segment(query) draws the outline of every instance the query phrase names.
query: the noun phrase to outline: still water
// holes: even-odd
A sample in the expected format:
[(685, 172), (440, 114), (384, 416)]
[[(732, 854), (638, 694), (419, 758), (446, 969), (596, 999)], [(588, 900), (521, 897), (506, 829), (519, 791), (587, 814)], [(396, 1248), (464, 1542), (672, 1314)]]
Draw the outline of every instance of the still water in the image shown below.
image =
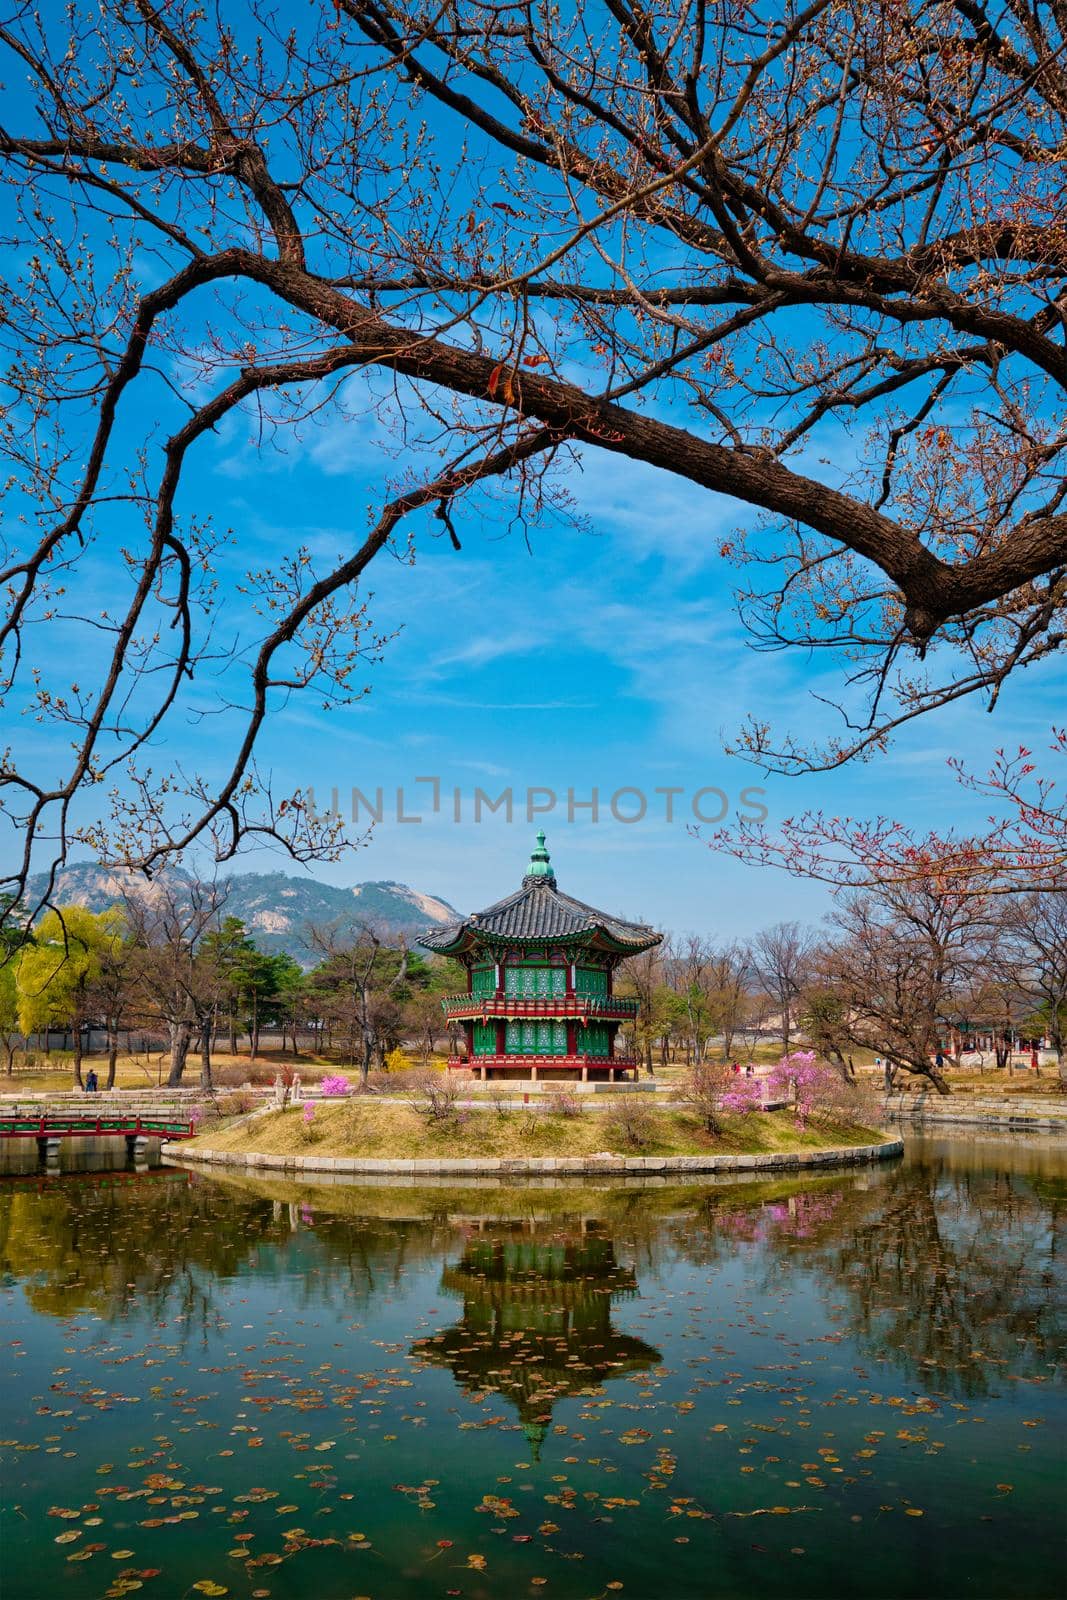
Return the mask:
[(0, 1186), (0, 1265), (5, 1326), (0, 1364), (0, 1520), (4, 1598), (218, 1595), (286, 1600), (459, 1596), (480, 1600), (687, 1597), (1050, 1597), (1062, 1594), (1066, 1157), (1063, 1147), (929, 1140), (879, 1171), (683, 1187), (323, 1186), (197, 1176), (179, 1170), (10, 1176)]

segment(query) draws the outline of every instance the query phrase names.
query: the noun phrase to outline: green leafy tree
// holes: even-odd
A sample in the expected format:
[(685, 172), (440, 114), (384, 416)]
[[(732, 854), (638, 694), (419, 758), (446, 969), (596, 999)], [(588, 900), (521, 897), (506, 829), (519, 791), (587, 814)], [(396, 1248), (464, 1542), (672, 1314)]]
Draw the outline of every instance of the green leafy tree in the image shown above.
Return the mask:
[(72, 905), (48, 911), (37, 925), (34, 942), (24, 947), (19, 957), (16, 980), (18, 1025), (23, 1034), (56, 1026), (71, 1029), (74, 1048), (74, 1076), (77, 1087), (83, 1087), (84, 1028), (95, 1018), (100, 1001), (100, 986), (119, 961), (126, 932), (125, 916), (117, 906), (96, 914), (82, 906)]
[(17, 974), (18, 957), (22, 949), (33, 938), (28, 929), (24, 928), (14, 912), (14, 896), (4, 894), (0, 899), (0, 1032), (6, 1055), (6, 1072), (12, 1075), (16, 1040), (19, 1030)]
[(19, 1012), (15, 962), (8, 960), (0, 968), (0, 1034), (2, 1038), (6, 1055), (6, 1072), (10, 1076), (13, 1072), (15, 1045), (15, 1036), (19, 1030)]

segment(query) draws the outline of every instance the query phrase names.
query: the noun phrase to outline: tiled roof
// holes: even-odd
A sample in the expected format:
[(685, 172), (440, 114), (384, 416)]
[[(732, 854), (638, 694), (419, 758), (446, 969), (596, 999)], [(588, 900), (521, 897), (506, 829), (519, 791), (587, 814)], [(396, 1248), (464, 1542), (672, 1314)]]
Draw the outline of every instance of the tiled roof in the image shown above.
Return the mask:
[(421, 935), (419, 942), (429, 949), (444, 950), (452, 948), (466, 935), (486, 935), (499, 939), (520, 941), (559, 940), (600, 931), (617, 943), (641, 950), (660, 942), (660, 935), (648, 925), (627, 922), (596, 909), (559, 891), (553, 878), (528, 878), (520, 889), (504, 899), (463, 921)]

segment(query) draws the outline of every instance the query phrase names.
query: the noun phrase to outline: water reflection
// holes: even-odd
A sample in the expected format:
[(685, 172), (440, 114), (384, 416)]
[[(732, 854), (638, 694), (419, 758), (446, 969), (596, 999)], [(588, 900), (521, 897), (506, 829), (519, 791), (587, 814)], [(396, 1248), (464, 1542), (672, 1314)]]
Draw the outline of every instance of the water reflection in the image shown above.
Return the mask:
[(458, 1261), (446, 1267), (440, 1285), (445, 1292), (463, 1298), (462, 1323), (413, 1344), (413, 1353), (429, 1364), (450, 1368), (461, 1387), (478, 1396), (499, 1392), (515, 1406), (536, 1459), (551, 1422), (553, 1404), (566, 1395), (590, 1394), (605, 1378), (649, 1368), (661, 1361), (660, 1351), (639, 1338), (617, 1331), (610, 1320), (613, 1301), (638, 1295), (636, 1272), (617, 1262), (614, 1243), (595, 1219), (582, 1218), (572, 1231), (539, 1238), (533, 1223), (525, 1227), (483, 1221)]
[(132, 1147), (123, 1136), (99, 1136), (94, 1135), (48, 1140), (44, 1151), (36, 1138), (8, 1139), (0, 1141), (0, 1179), (39, 1173), (55, 1177), (62, 1174), (120, 1172), (145, 1172), (159, 1168), (161, 1163), (161, 1142), (159, 1138), (138, 1140)]
[(52, 1587), (77, 1600), (141, 1585), (152, 1595), (210, 1592), (339, 1595), (368, 1592), (408, 1600), (455, 1592), (489, 1600), (541, 1590), (560, 1600), (610, 1592), (715, 1600), (760, 1593), (767, 1600), (921, 1600), (931, 1593), (1018, 1597), (1057, 1593), (1058, 1460), (1067, 1414), (1052, 1366), (1064, 1343), (1064, 1154), (984, 1153), (936, 1141), (877, 1171), (688, 1186), (476, 1189), (312, 1186), (262, 1178), (219, 1181), (179, 1171), (17, 1177), (0, 1185), (0, 1294), (10, 1331), (0, 1349), (0, 1518), (5, 1528), (5, 1595), (27, 1600)]
[(412, 1346), (422, 1360), (449, 1367), (466, 1390), (504, 1393), (530, 1429), (546, 1426), (553, 1400), (613, 1374), (656, 1364), (659, 1350), (612, 1324), (612, 1306), (638, 1294), (638, 1271), (656, 1275), (677, 1259), (715, 1269), (749, 1254), (760, 1262), (765, 1290), (787, 1275), (812, 1274), (836, 1298), (839, 1325), (875, 1359), (889, 1359), (934, 1392), (984, 1393), (1004, 1364), (1031, 1377), (1046, 1373), (1065, 1337), (1062, 1239), (1067, 1191), (1062, 1162), (1023, 1173), (959, 1163), (959, 1151), (935, 1145), (919, 1148), (910, 1162), (872, 1174), (638, 1193), (578, 1191), (579, 1215), (567, 1191), (510, 1195), (518, 1216), (471, 1218), (451, 1192), (315, 1190), (281, 1183), (216, 1183), (182, 1171), (14, 1180), (0, 1190), (0, 1267), (8, 1284), (18, 1281), (34, 1309), (60, 1317), (88, 1308), (106, 1318), (122, 1318), (134, 1304), (160, 1317), (181, 1312), (185, 1339), (211, 1321), (218, 1285), (240, 1274), (293, 1281), (299, 1298), (349, 1308), (398, 1289), (419, 1264), (447, 1256), (441, 1288), (464, 1302), (460, 1323)]
[(250, 1247), (267, 1229), (270, 1208), (245, 1207), (237, 1218), (226, 1198), (185, 1173), (166, 1168), (140, 1174), (132, 1170), (98, 1175), (37, 1176), (9, 1181), (0, 1192), (0, 1273), (6, 1285), (18, 1281), (32, 1309), (58, 1317), (90, 1310), (109, 1321), (123, 1319), (133, 1308), (160, 1317), (181, 1314), (188, 1333), (211, 1318), (217, 1283), (235, 1272), (248, 1257)]

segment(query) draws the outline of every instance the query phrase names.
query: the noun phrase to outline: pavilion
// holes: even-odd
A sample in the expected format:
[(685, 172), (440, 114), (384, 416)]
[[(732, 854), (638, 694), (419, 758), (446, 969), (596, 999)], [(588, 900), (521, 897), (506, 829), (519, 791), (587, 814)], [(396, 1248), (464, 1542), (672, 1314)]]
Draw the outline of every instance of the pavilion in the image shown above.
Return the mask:
[(658, 945), (662, 936), (648, 925), (626, 922), (560, 892), (541, 830), (519, 891), (458, 923), (422, 935), (422, 946), (460, 962), (466, 973), (466, 991), (442, 1001), (447, 1018), (463, 1027), (464, 1050), (450, 1059), (449, 1067), (471, 1070), (481, 1078), (528, 1078), (532, 1080), (614, 1080), (637, 1074), (637, 1061), (616, 1048), (619, 1026), (636, 1018), (637, 1000), (613, 995), (614, 971), (622, 960)]

